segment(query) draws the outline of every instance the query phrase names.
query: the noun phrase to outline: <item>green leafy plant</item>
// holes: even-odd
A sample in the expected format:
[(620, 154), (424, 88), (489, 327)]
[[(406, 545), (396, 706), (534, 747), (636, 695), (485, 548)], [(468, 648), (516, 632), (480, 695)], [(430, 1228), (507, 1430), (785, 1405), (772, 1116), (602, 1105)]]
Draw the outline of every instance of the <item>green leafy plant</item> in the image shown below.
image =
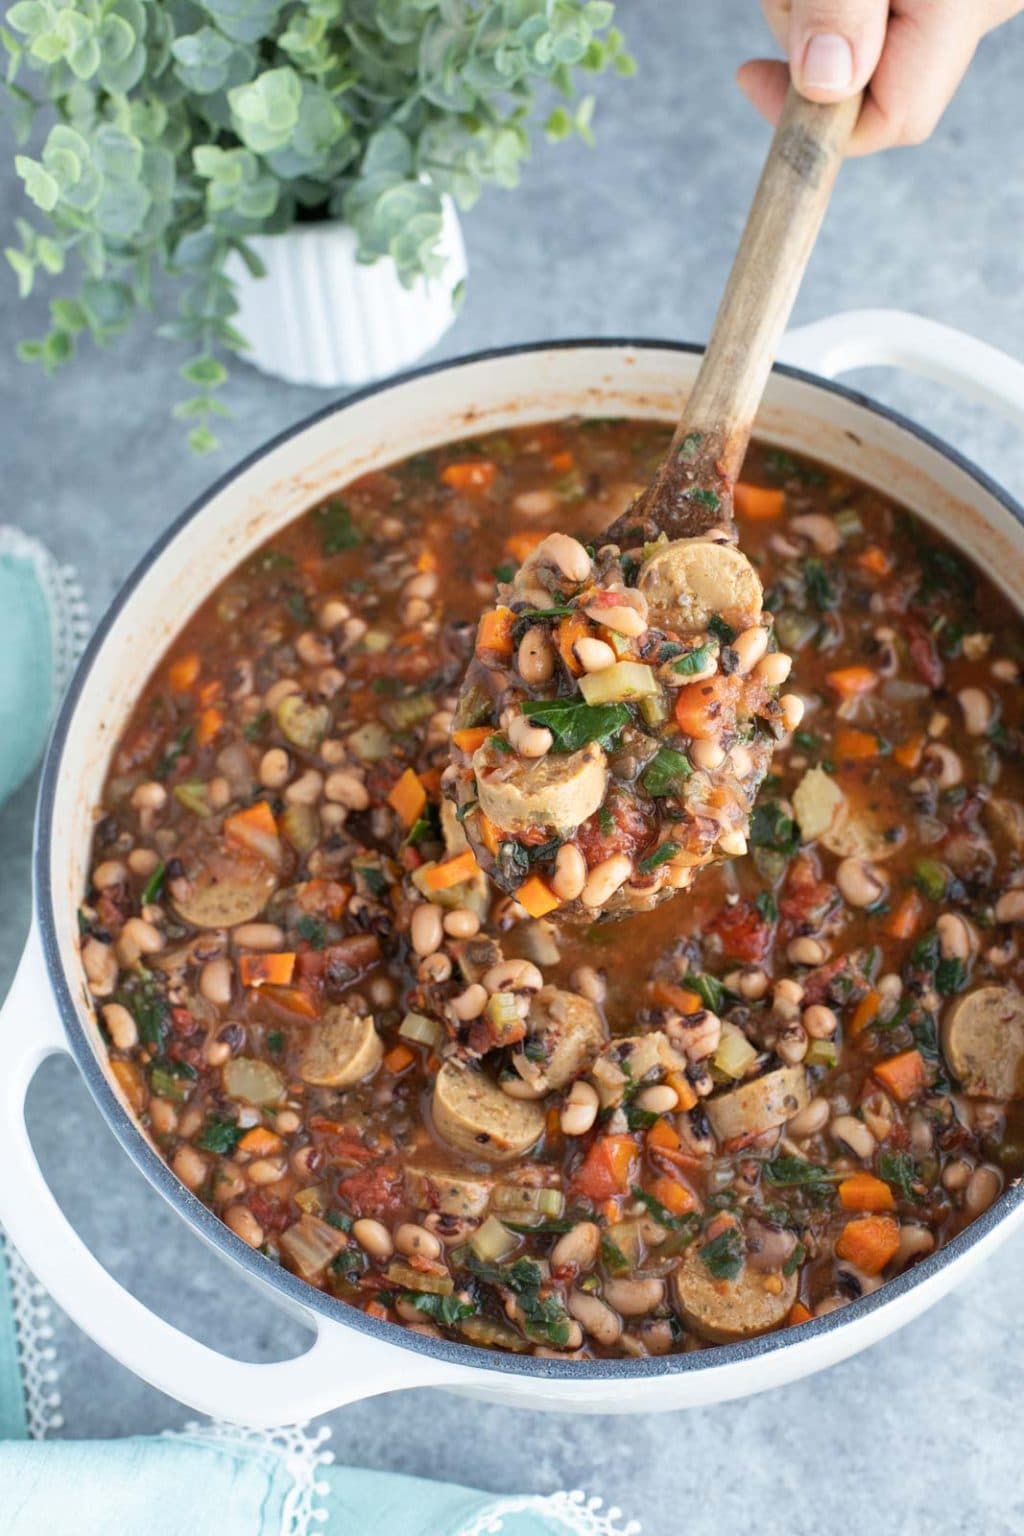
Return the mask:
[(548, 138), (589, 137), (594, 98), (577, 95), (580, 72), (633, 71), (608, 0), (206, 0), (15, 0), (0, 31), (8, 56), (7, 84), (20, 136), (27, 137), (40, 108), (49, 122), (40, 153), (15, 160), (27, 195), (46, 218), (42, 228), (17, 220), (18, 243), (6, 251), (23, 294), (74, 267), (82, 278), (72, 296), (52, 299), (47, 336), (22, 342), (19, 353), (50, 371), (70, 358), (84, 333), (103, 344), (126, 328), (138, 306), (150, 306), (155, 275), (166, 270), (179, 284), (178, 313), (161, 331), (194, 351), (180, 372), (196, 392), (177, 408), (198, 451), (216, 446), (210, 419), (226, 413), (217, 395), (227, 376), (224, 357), (247, 344), (231, 321), (238, 307), (225, 264), (236, 251), (257, 276), (263, 269), (248, 240), (310, 217), (342, 218), (356, 231), (360, 260), (392, 259), (404, 283), (442, 271), (438, 250), (444, 193), (468, 209), (486, 184), (515, 187), (529, 144), (528, 125), (540, 86), (562, 95), (544, 123)]

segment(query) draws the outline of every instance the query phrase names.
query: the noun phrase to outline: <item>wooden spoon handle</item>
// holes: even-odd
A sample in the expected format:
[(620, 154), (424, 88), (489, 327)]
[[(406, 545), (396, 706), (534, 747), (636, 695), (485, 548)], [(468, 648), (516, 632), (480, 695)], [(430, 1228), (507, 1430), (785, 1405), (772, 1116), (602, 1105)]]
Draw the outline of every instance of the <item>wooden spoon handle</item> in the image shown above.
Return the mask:
[(697, 379), (684, 408), (668, 454), (644, 495), (606, 531), (609, 538), (626, 547), (665, 533), (671, 538), (698, 536), (715, 526), (732, 526), (731, 487), (740, 471), (761, 397), (827, 207), (831, 191), (861, 105), (861, 96), (837, 104), (821, 105), (808, 102), (791, 86), (768, 154)]
[(695, 385), (672, 443), (677, 449), (686, 435), (699, 432), (720, 439), (716, 465), (723, 478), (734, 480), (741, 467), (764, 388), (814, 246), (861, 103), (860, 97), (825, 106), (808, 101), (791, 86), (770, 148)]

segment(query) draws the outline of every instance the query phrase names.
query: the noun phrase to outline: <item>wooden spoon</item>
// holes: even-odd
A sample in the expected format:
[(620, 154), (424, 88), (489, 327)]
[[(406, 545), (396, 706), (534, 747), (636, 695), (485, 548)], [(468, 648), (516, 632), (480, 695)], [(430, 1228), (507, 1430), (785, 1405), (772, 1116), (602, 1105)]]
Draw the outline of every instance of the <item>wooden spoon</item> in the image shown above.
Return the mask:
[[(759, 578), (738, 547), (732, 495), (776, 349), (792, 309), (859, 107), (859, 98), (826, 107), (808, 102), (791, 88), (769, 152), (705, 355), (665, 459), (650, 485), (611, 527), (595, 561), (575, 539), (549, 534), (500, 594), (498, 610), (483, 619), (454, 720), (452, 763), (444, 785), (481, 866), (536, 917), (548, 912), (620, 915), (648, 909), (689, 885), (700, 866), (744, 852), (752, 804), (771, 760), (772, 739), (791, 729), (801, 701), (775, 697), (789, 663), (755, 671), (770, 642)], [(557, 614), (573, 615), (591, 635), (603, 634), (636, 660), (591, 668), (581, 639), (575, 695), (559, 687), (553, 634), (543, 628)], [(522, 630), (532, 622), (537, 645), (550, 659), (546, 680), (523, 652)], [(638, 713), (613, 704), (618, 731), (599, 732), (611, 700), (637, 701)], [(577, 831), (597, 816), (603, 835), (577, 839)], [(655, 751), (660, 759), (656, 788), (646, 773)], [(568, 708), (580, 729), (560, 730)], [(679, 779), (665, 783), (674, 762)]]
[[(701, 365), (666, 457), (649, 488), (607, 532), (611, 540), (633, 544), (666, 533), (670, 538), (693, 537), (732, 519), (732, 487), (741, 469), (762, 395), (814, 246), (846, 148), (860, 110), (861, 96), (830, 106), (809, 102), (790, 86)], [(691, 498), (694, 488), (711, 489), (721, 496), (721, 508)]]

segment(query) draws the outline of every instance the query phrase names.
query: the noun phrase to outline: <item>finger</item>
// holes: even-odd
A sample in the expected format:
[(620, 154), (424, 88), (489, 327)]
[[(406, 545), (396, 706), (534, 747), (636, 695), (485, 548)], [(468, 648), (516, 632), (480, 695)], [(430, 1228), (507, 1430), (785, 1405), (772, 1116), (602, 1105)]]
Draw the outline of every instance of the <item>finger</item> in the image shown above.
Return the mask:
[(768, 59), (756, 59), (743, 64), (737, 71), (736, 79), (740, 87), (756, 109), (774, 125), (781, 114), (790, 82), (789, 68), (783, 61)]
[(780, 49), (785, 52), (788, 47), (790, 24), (793, 7), (793, 0), (762, 0), (762, 6), (767, 24), (771, 30)]
[(787, 49), (794, 83), (801, 94), (814, 101), (830, 102), (844, 99), (863, 89), (874, 73), (883, 49), (890, 9), (888, 0), (793, 0)]
[(930, 136), (967, 70), (978, 42), (978, 24), (970, 19), (965, 8), (932, 5), (925, 0), (899, 0), (894, 6), (883, 51), (848, 151), (852, 155), (866, 155), (885, 148), (920, 144)]

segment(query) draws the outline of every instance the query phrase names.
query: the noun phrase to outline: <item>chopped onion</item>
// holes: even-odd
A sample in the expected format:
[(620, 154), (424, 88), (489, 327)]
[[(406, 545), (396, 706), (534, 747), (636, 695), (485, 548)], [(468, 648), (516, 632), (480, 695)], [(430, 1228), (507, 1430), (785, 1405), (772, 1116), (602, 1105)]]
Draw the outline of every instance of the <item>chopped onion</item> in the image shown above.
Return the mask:
[(725, 1075), (736, 1080), (742, 1078), (757, 1057), (757, 1051), (738, 1027), (726, 1021), (722, 1026), (722, 1033), (718, 1047), (713, 1057), (713, 1065)]
[(478, 1259), (486, 1263), (497, 1263), (509, 1255), (519, 1245), (519, 1238), (492, 1214), (469, 1239), (469, 1246)]
[(579, 679), (580, 690), (586, 702), (591, 705), (642, 699), (657, 696), (660, 690), (652, 668), (645, 664), (624, 660), (595, 673), (586, 674)]
[(279, 1246), (291, 1265), (304, 1279), (313, 1279), (321, 1275), (326, 1266), (347, 1245), (348, 1239), (345, 1232), (311, 1214), (303, 1214), (296, 1223), (281, 1233)]
[(227, 1062), (222, 1069), (222, 1080), (225, 1092), (231, 1098), (261, 1106), (279, 1103), (284, 1093), (284, 1083), (278, 1072), (267, 1063), (253, 1058), (237, 1057)]
[(347, 737), (346, 743), (349, 748), (362, 762), (379, 762), (389, 755), (391, 747), (391, 736), (387, 729), (378, 721), (371, 721), (359, 727)]

